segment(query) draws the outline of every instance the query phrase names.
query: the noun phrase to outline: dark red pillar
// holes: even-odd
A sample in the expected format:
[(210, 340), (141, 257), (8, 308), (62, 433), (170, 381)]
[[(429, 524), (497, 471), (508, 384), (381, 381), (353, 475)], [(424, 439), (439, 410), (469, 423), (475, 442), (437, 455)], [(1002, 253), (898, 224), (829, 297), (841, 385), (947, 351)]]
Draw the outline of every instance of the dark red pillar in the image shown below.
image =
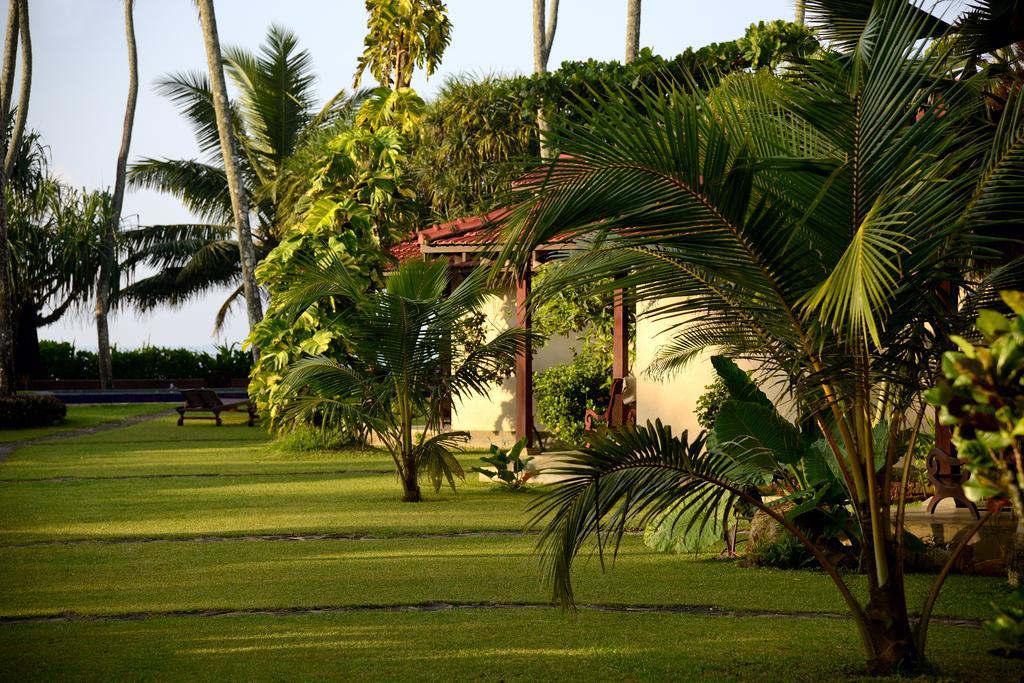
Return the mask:
[[(613, 295), (613, 356), (612, 379), (624, 379), (629, 373), (629, 322), (625, 291), (621, 289), (615, 289)], [(610, 421), (612, 425), (622, 425), (624, 421), (624, 409), (621, 392), (615, 395), (611, 409)]]
[[(530, 341), (526, 342), (520, 346), (516, 356), (516, 389), (515, 396), (516, 406), (515, 424), (517, 440), (525, 439), (527, 448), (532, 448), (534, 444), (533, 383), (532, 351)], [(531, 315), (527, 303), (531, 287), (531, 275), (529, 271), (519, 276), (516, 283), (516, 325), (522, 329), (530, 330), (532, 325)]]

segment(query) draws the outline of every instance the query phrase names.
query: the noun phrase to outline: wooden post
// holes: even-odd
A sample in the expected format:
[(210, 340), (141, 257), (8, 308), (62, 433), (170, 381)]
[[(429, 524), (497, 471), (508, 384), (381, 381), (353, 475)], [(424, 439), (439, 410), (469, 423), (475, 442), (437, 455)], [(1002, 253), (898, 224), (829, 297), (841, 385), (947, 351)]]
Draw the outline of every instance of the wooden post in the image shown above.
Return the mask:
[[(623, 387), (626, 377), (629, 373), (629, 324), (624, 289), (615, 289), (613, 295), (613, 358), (612, 379), (623, 379)], [(611, 425), (618, 426), (623, 425), (625, 415), (622, 392), (619, 392), (614, 398), (611, 408), (610, 419)]]
[[(533, 382), (532, 349), (528, 340), (518, 348), (516, 358), (516, 409), (515, 424), (517, 440), (525, 439), (527, 449), (532, 449), (534, 445)], [(531, 288), (531, 274), (528, 270), (516, 279), (516, 323), (519, 328), (529, 331), (532, 325), (532, 318), (527, 303)]]

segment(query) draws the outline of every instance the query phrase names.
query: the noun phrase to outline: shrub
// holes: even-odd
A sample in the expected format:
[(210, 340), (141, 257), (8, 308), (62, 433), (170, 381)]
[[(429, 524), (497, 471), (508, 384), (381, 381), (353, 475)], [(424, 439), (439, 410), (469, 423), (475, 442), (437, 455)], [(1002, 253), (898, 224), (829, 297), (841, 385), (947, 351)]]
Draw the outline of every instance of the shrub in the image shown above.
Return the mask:
[(527, 469), (529, 462), (533, 460), (532, 456), (523, 456), (522, 452), (526, 443), (525, 439), (521, 439), (510, 449), (505, 451), (492, 444), (489, 451), (490, 455), (480, 458), (487, 467), (475, 467), (471, 470), (487, 477), (493, 482), (502, 486), (509, 491), (522, 491), (534, 473)]
[(602, 410), (607, 403), (610, 380), (610, 369), (600, 362), (584, 356), (577, 356), (572, 363), (553, 367), (538, 374), (535, 380), (534, 389), (537, 402), (537, 414), (546, 427), (558, 440), (571, 445), (581, 444), (584, 440), (584, 418), (587, 407)]
[(17, 429), (49, 426), (63, 421), (67, 412), (66, 405), (54, 396), (42, 394), (27, 394), (14, 396), (0, 399), (0, 429)]
[[(801, 542), (779, 523), (763, 512), (758, 512), (753, 517), (750, 524), (747, 546), (743, 564), (747, 566), (783, 569), (802, 569), (816, 566), (815, 559)], [(793, 509), (791, 505), (778, 510), (787, 513)]]
[[(124, 351), (112, 348), (112, 369), (115, 378), (128, 379), (151, 379), (204, 378), (211, 374), (227, 375), (231, 377), (247, 377), (252, 367), (252, 357), (236, 344), (217, 346), (215, 354), (183, 348), (170, 348), (150, 346)], [(91, 351), (79, 350), (70, 342), (40, 341), (40, 353), (45, 373), (45, 378), (74, 380), (81, 379), (97, 379), (99, 374), (97, 354)]]
[(749, 545), (744, 560), (745, 565), (753, 567), (762, 567), (782, 569), (800, 569), (816, 567), (816, 561), (804, 545), (788, 532), (773, 541), (756, 545)]
[(696, 417), (699, 425), (706, 430), (712, 430), (721, 405), (732, 397), (724, 380), (720, 377), (716, 377), (715, 381), (705, 386), (704, 391), (696, 402)]

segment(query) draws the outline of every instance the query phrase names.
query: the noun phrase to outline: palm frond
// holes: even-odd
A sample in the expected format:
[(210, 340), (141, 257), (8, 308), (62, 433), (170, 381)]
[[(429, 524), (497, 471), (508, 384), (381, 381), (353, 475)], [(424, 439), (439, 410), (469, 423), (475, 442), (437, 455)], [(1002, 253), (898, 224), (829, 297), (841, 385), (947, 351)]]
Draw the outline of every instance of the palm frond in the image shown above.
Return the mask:
[(233, 222), (232, 206), (226, 178), (223, 168), (193, 160), (180, 160), (144, 158), (129, 166), (127, 174), (129, 187), (136, 189), (150, 189), (169, 194), (179, 199), (187, 209), (202, 219), (226, 223)]
[(690, 510), (701, 524), (708, 524), (712, 518), (726, 514), (744, 489), (758, 481), (760, 476), (722, 454), (705, 451), (703, 433), (691, 440), (686, 432), (677, 438), (668, 427), (659, 422), (640, 427), (629, 427), (614, 431), (590, 434), (591, 445), (578, 454), (569, 455), (565, 464), (549, 471), (565, 478), (532, 507), (535, 514), (532, 524), (546, 523), (539, 543), (554, 599), (569, 606), (573, 600), (571, 565), (589, 537), (594, 537), (602, 563), (610, 545), (613, 558), (625, 531), (681, 509)]

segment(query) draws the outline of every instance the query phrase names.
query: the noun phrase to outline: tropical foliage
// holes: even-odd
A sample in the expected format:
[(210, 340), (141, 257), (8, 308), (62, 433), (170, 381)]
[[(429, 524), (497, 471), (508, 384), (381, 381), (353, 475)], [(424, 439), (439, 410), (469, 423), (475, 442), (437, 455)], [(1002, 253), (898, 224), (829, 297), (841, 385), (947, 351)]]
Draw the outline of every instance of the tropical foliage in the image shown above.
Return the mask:
[[(297, 207), (328, 139), (352, 117), (363, 95), (339, 92), (318, 110), (315, 105), (315, 80), (310, 52), (299, 49), (297, 37), (286, 29), (272, 25), (258, 54), (235, 46), (224, 49), (225, 71), (238, 96), (232, 104), (234, 131), (242, 167), (243, 187), (252, 215), (252, 229), (257, 262), (266, 257), (301, 210)], [(201, 159), (142, 159), (129, 166), (129, 186), (152, 189), (175, 196), (202, 223), (146, 226), (126, 233), (134, 252), (130, 264), (144, 264), (157, 272), (124, 288), (119, 296), (144, 310), (163, 304), (176, 305), (216, 288), (231, 286), (232, 292), (215, 316), (218, 328), (232, 305), (242, 297), (240, 254), (233, 232), (232, 207), (222, 160), (209, 80), (204, 72), (183, 72), (166, 76), (158, 82), (157, 91), (171, 100), (188, 120), (195, 133)]]
[(1010, 319), (995, 310), (981, 310), (976, 325), (982, 339), (977, 345), (962, 337), (952, 337), (961, 350), (945, 352), (942, 361), (943, 382), (925, 395), (929, 402), (941, 407), (940, 423), (954, 428), (953, 440), (959, 457), (965, 460), (974, 476), (964, 485), (973, 499), (980, 500), (984, 498), (1002, 499), (1011, 505), (1017, 518), (1014, 546), (1007, 556), (1008, 577), (1012, 585), (1020, 587), (1024, 580), (1024, 292), (1002, 292), (1002, 300), (1016, 315)]
[[(235, 345), (219, 345), (213, 353), (188, 349), (145, 346), (137, 349), (123, 350), (112, 347), (112, 364), (115, 376), (124, 379), (159, 379), (206, 378), (212, 374), (220, 375), (227, 379), (243, 378), (248, 376), (252, 365), (252, 357)], [(73, 343), (48, 341), (40, 341), (40, 364), (42, 371), (37, 377), (48, 379), (95, 379), (99, 372), (99, 360), (95, 352), (77, 348)]]
[(548, 432), (563, 444), (574, 446), (585, 442), (584, 419), (587, 409), (603, 412), (607, 405), (611, 381), (610, 366), (600, 359), (578, 353), (570, 363), (553, 366), (535, 375), (534, 388), (537, 416)]
[[(14, 169), (5, 190), (12, 301), (14, 305), (15, 367), (20, 381), (39, 371), (38, 329), (54, 323), (68, 313), (83, 310), (97, 283), (96, 276), (101, 256), (100, 240), (103, 229), (110, 216), (110, 196), (103, 192), (90, 192), (69, 187), (50, 173), (46, 150), (38, 133), (30, 132), (22, 137), (19, 153), (15, 157)], [(116, 290), (121, 275), (117, 249), (111, 286)]]
[(500, 204), (511, 181), (521, 173), (524, 161), (539, 154), (535, 113), (523, 107), (522, 94), (529, 84), (526, 77), (508, 77), (486, 76), (479, 78), (460, 76), (446, 81), (436, 99), (428, 104), (419, 129), (415, 148), (412, 154), (412, 169), (416, 175), (416, 187), (421, 200), (438, 219), (447, 220), (485, 212)]
[[(486, 273), (480, 270), (452, 289), (446, 262), (409, 261), (387, 276), (383, 289), (367, 293), (363, 283), (352, 276), (343, 258), (327, 253), (317, 261), (310, 262), (294, 287), (278, 295), (282, 302), (281, 314), (296, 319), (312, 306), (342, 300), (352, 303), (335, 313), (347, 350), (344, 356), (312, 355), (294, 364), (282, 383), (289, 397), (281, 420), (299, 424), (354, 424), (366, 429), (386, 448), (393, 458), (405, 501), (421, 501), (419, 481), (425, 477), (436, 489), (465, 475), (453, 452), (469, 435), (464, 432), (443, 431), (443, 408), (454, 400), (485, 392), (491, 384), (480, 376), (514, 359), (527, 334), (516, 327), (503, 331), (459, 361), (452, 361), (450, 343), (452, 332), (492, 291), (485, 285)], [(418, 420), (423, 420), (422, 428), (413, 428)]]
[[(743, 499), (786, 527), (828, 572), (851, 611), (872, 669), (882, 671), (919, 662), (925, 649), (929, 616), (942, 582), (938, 580), (915, 625), (910, 623), (904, 590), (902, 523), (906, 485), (892, 487), (895, 463), (913, 451), (926, 408), (920, 397), (938, 363), (942, 339), (992, 295), (996, 285), (1024, 273), (1019, 263), (1001, 263), (981, 233), (1016, 220), (1022, 181), (1018, 159), (1024, 126), (1020, 96), (1015, 92), (992, 126), (981, 93), (990, 82), (986, 75), (954, 74), (959, 47), (935, 51), (927, 38), (944, 29), (930, 14), (898, 0), (834, 3), (821, 0), (806, 3), (835, 51), (795, 62), (777, 78), (768, 73), (734, 74), (710, 90), (650, 89), (602, 92), (600, 106), (581, 99), (578, 119), (554, 123), (553, 142), (564, 154), (520, 188), (520, 204), (507, 221), (509, 241), (504, 256), (522, 262), (534, 247), (558, 234), (574, 236), (582, 250), (567, 261), (549, 289), (629, 274), (615, 284), (635, 287), (637, 298), (652, 302), (652, 314), (679, 316), (674, 341), (662, 354), (661, 368), (679, 367), (709, 348), (756, 365), (761, 383), (779, 384), (827, 446), (823, 455), (848, 497), (868, 576), (868, 601), (858, 601), (823, 549), (792, 522), (748, 492), (764, 484), (763, 467), (790, 468), (788, 439), (799, 435), (777, 423), (776, 443), (754, 449), (756, 468), (745, 453), (653, 425), (599, 436), (567, 470), (571, 480), (553, 493), (542, 510), (551, 516), (542, 542), (558, 599), (572, 600), (569, 565), (592, 533), (612, 543), (634, 522), (684, 505), (712, 518)], [(950, 284), (964, 292), (955, 311), (947, 294)]]
[(311, 303), (297, 318), (288, 315), (287, 297), (282, 295), (304, 278), (308, 262), (328, 258), (345, 263), (349, 278), (365, 292), (384, 286), (384, 272), (390, 262), (385, 248), (419, 223), (418, 206), (404, 176), (405, 156), (402, 145), (404, 137), (390, 126), (374, 130), (354, 126), (339, 133), (329, 144), (302, 205), (308, 207), (302, 220), (284, 234), (279, 245), (267, 255), (256, 272), (261, 284), (271, 295), (266, 317), (251, 333), (248, 343), (261, 352), (250, 383), (250, 395), (271, 419), (279, 417), (286, 390), (281, 383), (290, 366), (305, 355), (333, 355), (345, 353), (347, 343), (337, 320), (337, 311), (351, 304), (343, 298)]
[(509, 449), (502, 449), (495, 444), (490, 446), (488, 455), (481, 457), (482, 467), (473, 467), (472, 471), (479, 473), (509, 491), (522, 491), (535, 473), (529, 469), (529, 463), (535, 458), (523, 454), (526, 444), (525, 439), (521, 439)]
[(422, 67), (428, 76), (432, 75), (439, 64), (442, 56), (450, 41), (451, 26), (445, 5), (441, 0), (365, 0), (368, 14), (368, 29), (364, 42), (364, 51), (359, 59), (354, 84), (359, 85), (362, 74), (368, 70), (382, 88), (392, 89), (397, 92), (409, 87), (414, 70)]

